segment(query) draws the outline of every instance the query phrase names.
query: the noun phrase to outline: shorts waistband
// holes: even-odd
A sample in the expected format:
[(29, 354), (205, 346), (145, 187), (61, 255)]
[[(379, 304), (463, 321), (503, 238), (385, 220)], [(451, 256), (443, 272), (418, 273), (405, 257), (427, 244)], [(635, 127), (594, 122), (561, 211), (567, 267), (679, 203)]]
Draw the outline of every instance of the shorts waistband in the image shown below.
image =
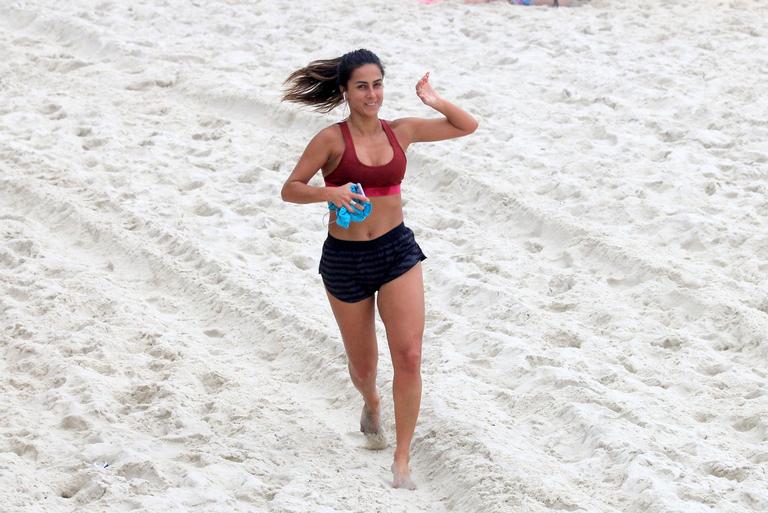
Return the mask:
[(335, 248), (349, 250), (358, 250), (362, 251), (369, 250), (374, 250), (400, 239), (409, 230), (402, 221), (400, 224), (384, 234), (374, 239), (368, 240), (343, 240), (334, 237), (329, 233), (325, 243), (330, 247)]

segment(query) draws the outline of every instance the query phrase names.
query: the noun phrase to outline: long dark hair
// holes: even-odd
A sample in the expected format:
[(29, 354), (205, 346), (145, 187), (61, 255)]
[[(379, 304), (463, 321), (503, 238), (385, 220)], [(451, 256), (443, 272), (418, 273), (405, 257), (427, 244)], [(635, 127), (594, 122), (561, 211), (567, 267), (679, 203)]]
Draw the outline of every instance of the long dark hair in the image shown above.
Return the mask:
[(310, 106), (320, 112), (328, 112), (345, 101), (344, 100), (340, 87), (346, 87), (353, 71), (366, 64), (376, 64), (384, 77), (384, 68), (379, 58), (371, 51), (364, 49), (360, 49), (345, 54), (339, 58), (313, 61), (307, 66), (299, 69), (290, 74), (284, 83), (286, 89), (281, 101), (288, 101)]

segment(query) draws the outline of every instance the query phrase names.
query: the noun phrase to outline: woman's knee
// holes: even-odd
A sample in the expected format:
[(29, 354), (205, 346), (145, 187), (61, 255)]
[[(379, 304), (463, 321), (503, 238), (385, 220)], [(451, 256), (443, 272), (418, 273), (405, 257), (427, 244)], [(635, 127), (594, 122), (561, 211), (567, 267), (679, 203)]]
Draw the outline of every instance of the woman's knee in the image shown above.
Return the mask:
[(405, 348), (397, 350), (392, 353), (393, 365), (395, 372), (402, 373), (418, 374), (420, 372), (421, 360), (422, 355), (419, 338), (418, 343), (410, 344)]
[(356, 381), (362, 382), (366, 382), (376, 377), (376, 362), (355, 362), (349, 361), (348, 366), (351, 377)]

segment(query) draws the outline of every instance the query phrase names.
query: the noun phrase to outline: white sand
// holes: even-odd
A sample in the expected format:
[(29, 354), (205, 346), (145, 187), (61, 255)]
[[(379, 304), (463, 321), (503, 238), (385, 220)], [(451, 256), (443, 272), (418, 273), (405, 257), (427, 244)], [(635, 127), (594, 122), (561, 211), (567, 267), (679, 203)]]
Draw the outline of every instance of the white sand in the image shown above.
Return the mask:
[[(428, 6), (407, 0), (57, 2), (6, 0), (0, 7), (0, 506), (2, 512), (551, 512), (768, 512), (768, 5), (762, 1), (597, 1), (578, 9), (512, 7), (503, 2), (472, 6), (449, 0)], [(312, 134), (343, 114), (321, 115), (277, 102), (283, 78), (301, 64), (361, 47), (377, 51), (387, 66), (385, 118), (431, 114), (412, 92), (416, 80), (428, 69), (437, 90), (478, 116), (482, 127), (468, 139), (412, 147), (404, 190), (407, 220), (429, 258), (424, 264), (428, 312), (424, 351), (424, 401), (412, 450), (416, 493), (389, 488), (391, 451), (367, 452), (357, 424), (361, 403), (347, 376), (342, 346), (317, 273), (325, 206), (283, 204), (278, 190)], [(390, 356), (379, 324), (385, 424), (393, 432)]]

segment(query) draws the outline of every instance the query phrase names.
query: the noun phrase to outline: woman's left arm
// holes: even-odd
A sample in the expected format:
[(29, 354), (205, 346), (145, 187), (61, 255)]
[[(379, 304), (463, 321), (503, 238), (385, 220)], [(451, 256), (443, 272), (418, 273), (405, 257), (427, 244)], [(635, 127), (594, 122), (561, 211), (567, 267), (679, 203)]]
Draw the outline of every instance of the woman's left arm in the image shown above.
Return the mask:
[(429, 72), (416, 84), (416, 93), (423, 103), (431, 107), (445, 116), (441, 119), (407, 118), (398, 119), (395, 125), (408, 135), (409, 143), (420, 142), (431, 142), (461, 137), (472, 133), (478, 128), (478, 122), (474, 117), (459, 107), (440, 97), (434, 90), (429, 82)]

